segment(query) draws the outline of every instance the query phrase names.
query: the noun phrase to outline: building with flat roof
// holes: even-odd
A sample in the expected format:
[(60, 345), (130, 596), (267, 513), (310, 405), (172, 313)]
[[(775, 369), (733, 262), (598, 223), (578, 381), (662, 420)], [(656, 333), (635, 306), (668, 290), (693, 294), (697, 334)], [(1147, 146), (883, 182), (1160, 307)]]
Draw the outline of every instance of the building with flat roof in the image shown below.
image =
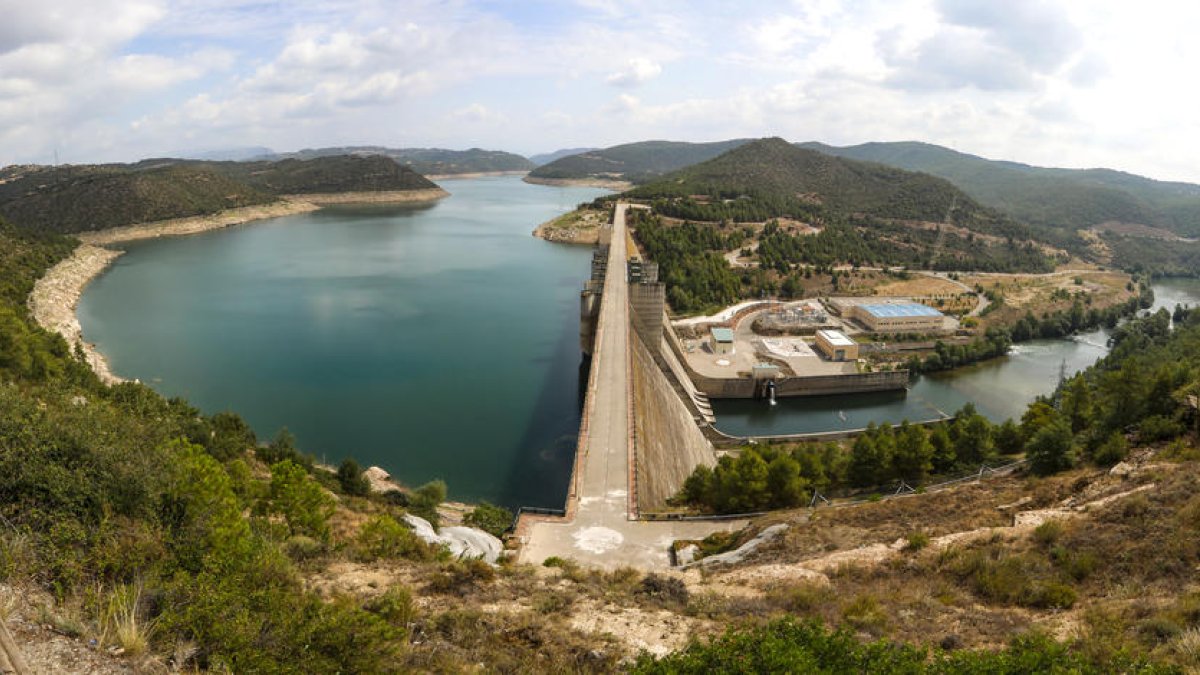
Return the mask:
[(913, 302), (902, 303), (867, 303), (857, 304), (850, 308), (850, 317), (860, 322), (873, 332), (930, 332), (943, 330), (945, 324), (944, 315), (937, 310), (925, 305)]
[(830, 330), (817, 330), (815, 344), (819, 350), (827, 356), (830, 360), (839, 361), (856, 360), (859, 356), (859, 344), (840, 331)]
[(717, 354), (729, 354), (733, 352), (734, 338), (734, 331), (729, 328), (718, 328), (711, 328), (713, 352)]

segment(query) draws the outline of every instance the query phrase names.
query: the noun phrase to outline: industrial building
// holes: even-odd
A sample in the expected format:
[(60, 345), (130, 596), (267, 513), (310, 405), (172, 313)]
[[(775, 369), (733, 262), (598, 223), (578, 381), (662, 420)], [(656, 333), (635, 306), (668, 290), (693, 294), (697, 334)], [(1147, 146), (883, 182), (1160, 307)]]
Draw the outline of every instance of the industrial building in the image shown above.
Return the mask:
[(729, 328), (717, 328), (711, 329), (713, 354), (731, 354), (734, 350), (734, 331)]
[(941, 331), (945, 326), (945, 316), (934, 308), (918, 303), (908, 302), (906, 303), (867, 303), (853, 305), (850, 309), (850, 318), (857, 320), (873, 332), (897, 333), (901, 332), (912, 333)]
[(821, 352), (825, 354), (830, 360), (841, 361), (856, 360), (859, 356), (859, 344), (841, 332), (832, 330), (818, 330), (816, 334), (815, 344)]

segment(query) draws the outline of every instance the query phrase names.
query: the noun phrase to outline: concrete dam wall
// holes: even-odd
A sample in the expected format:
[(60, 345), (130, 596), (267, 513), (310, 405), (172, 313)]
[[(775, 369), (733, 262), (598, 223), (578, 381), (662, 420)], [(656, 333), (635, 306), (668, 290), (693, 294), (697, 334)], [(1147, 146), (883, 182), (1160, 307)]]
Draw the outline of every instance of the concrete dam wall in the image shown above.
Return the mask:
[(666, 500), (675, 495), (691, 472), (699, 465), (715, 466), (715, 454), (712, 446), (698, 427), (691, 412), (685, 405), (640, 338), (630, 331), (635, 454), (635, 475), (638, 509), (642, 512), (660, 511), (666, 507)]

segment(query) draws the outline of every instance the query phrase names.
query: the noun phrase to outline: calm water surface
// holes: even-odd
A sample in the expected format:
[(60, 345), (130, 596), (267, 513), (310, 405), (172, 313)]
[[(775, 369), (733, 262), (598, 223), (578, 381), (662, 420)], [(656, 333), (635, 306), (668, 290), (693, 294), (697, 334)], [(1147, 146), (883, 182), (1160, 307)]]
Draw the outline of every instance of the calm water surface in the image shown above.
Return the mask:
[(579, 422), (578, 292), (589, 272), (590, 248), (550, 244), (529, 236), (535, 225), (603, 193), (596, 189), (534, 186), (513, 177), (445, 181), (453, 196), (427, 207), (330, 209), (194, 236), (136, 243), (83, 295), (78, 314), (86, 335), (107, 355), (116, 374), (148, 383), (166, 395), (181, 395), (206, 411), (236, 410), (265, 438), (287, 426), (303, 449), (331, 463), (351, 455), (364, 465), (378, 464), (411, 485), (443, 477), (454, 499), (486, 499), (509, 505), (561, 506)]
[[(137, 243), (85, 292), (78, 311), (86, 336), (101, 347), (118, 374), (147, 382), (166, 395), (182, 395), (206, 411), (237, 410), (264, 438), (287, 426), (305, 450), (334, 463), (347, 456), (382, 466), (411, 485), (443, 477), (457, 500), (487, 499), (508, 505), (562, 506), (579, 420), (578, 289), (589, 272), (590, 249), (549, 244), (529, 236), (535, 225), (601, 193), (598, 189), (531, 186), (514, 177), (447, 181), (453, 196), (428, 207), (332, 209), (194, 236)], [(715, 401), (719, 429), (734, 435), (764, 435), (860, 428), (871, 422), (932, 419), (972, 402), (993, 420), (1019, 415), (1030, 400), (1053, 389), (1064, 361), (1069, 373), (1087, 367), (1106, 352), (1107, 332), (1097, 331), (1070, 339), (1018, 344), (1009, 356), (954, 371), (922, 377), (906, 392), (781, 400), (776, 407), (753, 401)], [(1164, 280), (1155, 285), (1156, 307), (1200, 303), (1200, 280)]]

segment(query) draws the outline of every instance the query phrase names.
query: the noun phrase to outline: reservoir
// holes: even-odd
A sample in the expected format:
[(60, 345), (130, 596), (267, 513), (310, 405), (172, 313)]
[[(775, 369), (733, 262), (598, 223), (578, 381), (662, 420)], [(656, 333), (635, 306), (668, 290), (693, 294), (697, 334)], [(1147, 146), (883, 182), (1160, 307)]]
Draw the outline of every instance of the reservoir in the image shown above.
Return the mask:
[[(332, 465), (349, 455), (364, 465), (379, 465), (410, 486), (437, 478), (447, 480), (452, 499), (559, 508), (563, 502), (579, 424), (579, 289), (590, 272), (591, 248), (551, 244), (530, 236), (533, 227), (603, 193), (598, 189), (537, 186), (510, 176), (444, 181), (452, 196), (427, 206), (334, 208), (196, 235), (132, 243), (110, 269), (87, 288), (77, 310), (85, 335), (107, 356), (116, 375), (145, 382), (167, 396), (182, 396), (209, 414), (229, 409), (241, 414), (264, 440), (286, 426), (303, 450)], [(1072, 339), (1018, 344), (1009, 356), (950, 372), (921, 377), (907, 392), (781, 400), (777, 407), (754, 401), (715, 401), (718, 428), (731, 435), (771, 435), (859, 428), (870, 422), (934, 419), (971, 401), (993, 420), (1020, 415), (1028, 401), (1055, 388), (1061, 363), (1073, 373), (1105, 354), (1106, 332), (1098, 331)], [(1200, 280), (1163, 280), (1155, 283), (1156, 307), (1200, 303)]]
[(579, 424), (578, 292), (590, 272), (591, 248), (548, 243), (530, 235), (536, 225), (606, 192), (598, 189), (537, 186), (508, 176), (443, 182), (451, 196), (429, 206), (336, 208), (196, 235), (125, 244), (126, 254), (87, 288), (77, 312), (85, 334), (107, 356), (116, 375), (141, 380), (167, 396), (182, 396), (207, 413), (235, 410), (265, 439), (285, 427), (295, 435), (300, 448), (333, 465), (348, 455), (364, 466), (379, 465), (410, 486), (440, 477), (448, 482), (452, 499), (485, 499), (502, 504), (562, 507)]
[[(715, 426), (724, 433), (736, 436), (763, 436), (823, 432), (864, 428), (869, 422), (894, 423), (935, 419), (955, 412), (967, 402), (973, 402), (980, 413), (997, 422), (1011, 417), (1019, 420), (1027, 405), (1039, 395), (1050, 394), (1057, 385), (1061, 369), (1070, 375), (1089, 366), (1107, 353), (1108, 330), (1098, 330), (1063, 340), (1037, 340), (1014, 345), (1007, 356), (948, 371), (920, 376), (906, 391), (802, 398), (779, 399), (777, 406), (754, 400), (716, 400), (712, 402), (717, 421)], [(1164, 307), (1171, 311), (1178, 304), (1200, 305), (1200, 279), (1164, 279), (1154, 282), (1155, 301), (1151, 311)]]

